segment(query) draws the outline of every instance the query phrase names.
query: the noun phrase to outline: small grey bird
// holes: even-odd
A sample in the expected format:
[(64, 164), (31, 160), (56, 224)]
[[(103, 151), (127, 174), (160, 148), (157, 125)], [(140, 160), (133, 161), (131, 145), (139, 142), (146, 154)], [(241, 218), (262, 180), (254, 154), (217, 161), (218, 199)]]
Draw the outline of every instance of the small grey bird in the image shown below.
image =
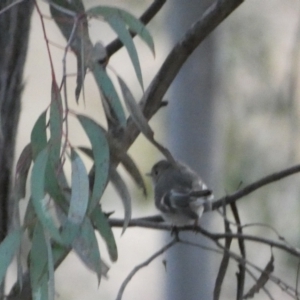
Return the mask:
[(211, 206), (211, 201), (213, 198), (212, 191), (208, 189), (197, 173), (181, 162), (172, 163), (166, 160), (161, 160), (155, 164), (152, 168), (150, 175), (152, 179), (154, 190), (155, 205), (160, 210), (165, 221), (175, 226), (181, 226), (194, 224), (197, 225), (198, 221), (202, 214), (206, 205)]

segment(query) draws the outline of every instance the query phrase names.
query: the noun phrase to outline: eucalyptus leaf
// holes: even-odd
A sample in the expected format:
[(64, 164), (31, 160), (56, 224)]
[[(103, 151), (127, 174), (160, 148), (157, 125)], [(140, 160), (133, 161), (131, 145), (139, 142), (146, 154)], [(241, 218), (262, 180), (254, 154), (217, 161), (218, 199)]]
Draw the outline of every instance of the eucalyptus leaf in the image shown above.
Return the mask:
[[(133, 160), (116, 141), (114, 141), (110, 138), (108, 138), (109, 147), (111, 156), (112, 158), (112, 162), (115, 161), (119, 161), (123, 165), (125, 169), (140, 189), (141, 187), (145, 196), (147, 193), (145, 184), (142, 176), (138, 168)], [(92, 159), (94, 158), (92, 149), (85, 147), (81, 146), (77, 148), (80, 150)], [(93, 167), (92, 170), (90, 171), (93, 171)]]
[(12, 261), (20, 246), (23, 232), (20, 228), (16, 230), (11, 232), (4, 238), (0, 245), (0, 284), (3, 284), (2, 283), (7, 271), (7, 269)]
[(31, 178), (31, 188), (32, 202), (39, 220), (40, 220), (44, 227), (48, 229), (52, 236), (57, 242), (62, 242), (59, 232), (54, 223), (50, 214), (49, 214), (47, 206), (45, 202), (45, 172), (49, 154), (47, 148), (46, 148), (40, 152), (37, 157), (33, 166)]
[(126, 185), (121, 177), (115, 168), (111, 167), (110, 170), (110, 180), (113, 185), (121, 198), (124, 209), (124, 222), (123, 227), (122, 234), (124, 233), (130, 221), (131, 217), (131, 198)]
[(67, 213), (69, 205), (68, 203), (69, 203), (65, 196), (64, 190), (62, 190), (68, 188), (61, 182), (61, 178), (64, 177), (63, 169), (59, 167), (59, 171), (58, 174), (55, 170), (55, 168), (52, 163), (48, 160), (47, 167), (46, 165), (45, 186), (45, 190), (51, 197), (59, 207), (64, 213)]
[(54, 270), (54, 262), (52, 250), (51, 241), (50, 235), (46, 232), (43, 234), (45, 235), (45, 239), (47, 251), (48, 269), (48, 300), (54, 300), (55, 298), (55, 289)]
[(46, 125), (46, 115), (47, 111), (44, 111), (39, 117), (36, 122), (32, 130), (31, 135), (31, 139), (32, 155), (34, 160), (35, 160), (38, 154), (45, 148), (47, 144)]
[(30, 196), (30, 198), (27, 205), (24, 218), (24, 226), (27, 228), (28, 232), (28, 236), (30, 240), (32, 239), (34, 227), (38, 219), (32, 202), (32, 198)]
[(114, 14), (112, 14), (105, 18), (112, 28), (117, 34), (119, 38), (122, 42), (126, 48), (131, 59), (137, 77), (142, 89), (144, 89), (141, 69), (138, 56), (137, 51), (133, 42), (133, 40), (129, 32), (126, 27), (126, 25), (119, 16), (120, 15)]
[(49, 155), (50, 161), (55, 167), (59, 164), (60, 159), (61, 141), (62, 137), (63, 117), (63, 110), (62, 101), (59, 89), (55, 80), (53, 80), (52, 83), (51, 93), (50, 116), (49, 122), (50, 126), (50, 151)]
[(125, 102), (127, 108), (133, 120), (141, 132), (151, 141), (153, 140), (154, 134), (142, 112), (142, 111), (140, 107), (136, 102), (130, 90), (127, 86), (125, 82), (118, 76), (117, 76), (122, 92)]
[(149, 47), (153, 53), (153, 55), (155, 51), (154, 48), (154, 43), (152, 37), (150, 33), (144, 24), (132, 14), (122, 9), (106, 6), (96, 6), (87, 10), (87, 14), (93, 17), (101, 16), (105, 17), (103, 18), (108, 17), (113, 14), (117, 15), (128, 25), (129, 29), (139, 35)]
[(100, 234), (106, 243), (106, 244), (110, 258), (112, 261), (116, 261), (118, 258), (118, 254), (117, 247), (113, 233), (108, 221), (107, 217), (105, 215), (101, 210), (99, 206), (94, 209), (94, 210), (91, 215), (91, 219), (93, 224)]
[(144, 181), (138, 169), (133, 160), (128, 154), (125, 150), (123, 146), (117, 140), (113, 138), (109, 135), (107, 135), (107, 138), (109, 145), (111, 157), (112, 162), (116, 161), (120, 161), (123, 165), (126, 170), (131, 176), (138, 186), (139, 187), (143, 189), (144, 194), (146, 194), (146, 189)]
[(77, 84), (75, 92), (76, 100), (78, 102), (79, 97), (83, 84), (87, 68), (87, 61), (93, 47), (89, 36), (88, 23), (83, 2), (80, 0), (73, 1), (61, 0), (52, 0), (50, 4), (50, 9), (51, 15), (58, 26), (61, 32), (70, 46), (73, 52), (75, 53), (77, 61)]
[(86, 214), (88, 205), (89, 197), (89, 186), (88, 175), (84, 164), (79, 155), (72, 149), (71, 151), (72, 169), (72, 177), (71, 194), (71, 198), (70, 205), (68, 213), (68, 219), (72, 222), (78, 224), (82, 223)]
[(88, 218), (85, 218), (83, 222), (78, 235), (73, 242), (73, 248), (76, 253), (87, 267), (95, 272), (97, 275), (99, 283), (100, 285), (101, 275), (101, 259), (98, 244), (93, 227), (91, 223)]
[(94, 121), (89, 118), (82, 115), (77, 116), (89, 139), (92, 146), (94, 160), (95, 166), (95, 178), (89, 205), (88, 210), (89, 214), (96, 206), (101, 198), (106, 186), (108, 180), (109, 170), (109, 148), (104, 129)]
[(17, 201), (25, 197), (26, 193), (26, 183), (29, 171), (32, 161), (32, 148), (31, 144), (27, 144), (22, 151), (22, 152), (17, 162), (16, 167), (15, 183), (14, 190), (14, 195), (15, 201)]
[(48, 254), (47, 247), (45, 239), (43, 227), (41, 223), (37, 222), (35, 227), (32, 241), (32, 245), (30, 253), (29, 267), (31, 284), (32, 296), (34, 300), (43, 299), (48, 299), (48, 278), (49, 280), (48, 271)]
[(126, 119), (124, 111), (119, 97), (111, 80), (107, 74), (106, 71), (99, 63), (95, 62), (91, 68), (93, 74), (100, 92), (103, 93), (103, 104), (105, 108), (106, 104), (109, 108), (109, 113), (106, 108), (106, 114), (108, 119), (124, 128), (126, 124)]

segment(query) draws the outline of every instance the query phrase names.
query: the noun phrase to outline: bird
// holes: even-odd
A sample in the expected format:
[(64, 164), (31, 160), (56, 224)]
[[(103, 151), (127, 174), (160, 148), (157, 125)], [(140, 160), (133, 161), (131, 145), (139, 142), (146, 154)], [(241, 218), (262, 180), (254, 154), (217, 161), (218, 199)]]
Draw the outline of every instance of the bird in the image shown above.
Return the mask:
[(148, 175), (151, 177), (154, 189), (154, 194), (155, 206), (161, 213), (164, 221), (174, 226), (198, 225), (199, 219), (202, 216), (205, 206), (211, 209), (211, 202), (213, 199), (213, 194), (195, 171), (183, 163), (178, 161), (161, 160), (155, 164)]

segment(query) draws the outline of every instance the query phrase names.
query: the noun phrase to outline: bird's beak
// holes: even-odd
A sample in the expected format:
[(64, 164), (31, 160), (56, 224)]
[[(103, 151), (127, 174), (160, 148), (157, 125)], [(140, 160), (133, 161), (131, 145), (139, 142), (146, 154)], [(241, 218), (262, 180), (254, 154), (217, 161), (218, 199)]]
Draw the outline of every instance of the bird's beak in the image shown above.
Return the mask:
[(152, 177), (152, 174), (150, 173), (145, 173), (146, 176), (151, 177)]

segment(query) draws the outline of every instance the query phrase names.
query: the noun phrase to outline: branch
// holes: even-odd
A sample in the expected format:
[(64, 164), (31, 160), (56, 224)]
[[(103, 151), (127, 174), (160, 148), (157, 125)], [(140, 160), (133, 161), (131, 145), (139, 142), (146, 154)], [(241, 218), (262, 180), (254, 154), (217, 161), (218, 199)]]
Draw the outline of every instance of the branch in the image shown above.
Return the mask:
[[(222, 258), (215, 284), (214, 292), (213, 297), (214, 300), (218, 300), (220, 299), (221, 289), (229, 263), (230, 256), (225, 250), (223, 253), (223, 258)], [(227, 233), (231, 233), (230, 225), (226, 218), (226, 206), (224, 205), (223, 211), (225, 216), (224, 221), (225, 232)], [(225, 248), (229, 250), (233, 238), (229, 237), (225, 239)]]
[[(280, 249), (290, 254), (299, 258), (300, 256), (300, 249), (286, 244), (281, 242), (276, 241), (261, 237), (251, 235), (234, 233), (212, 233), (199, 226), (190, 225), (176, 228), (180, 231), (192, 231), (203, 234), (206, 237), (214, 241), (227, 238), (240, 239), (256, 242), (268, 245), (272, 247)], [(129, 222), (128, 227), (138, 227), (151, 229), (171, 231), (173, 228), (173, 226), (166, 223), (161, 223), (143, 220), (141, 217), (137, 219), (133, 219)], [(112, 227), (123, 227), (124, 219), (109, 219), (109, 222)]]
[[(239, 263), (238, 268), (239, 266), (239, 272), (236, 273), (237, 279), (237, 300), (241, 300), (243, 298), (244, 292), (245, 278), (245, 274), (246, 270), (244, 265)], [(242, 228), (238, 211), (237, 207), (235, 202), (230, 204), (231, 209), (236, 223), (238, 227), (237, 228), (238, 233), (241, 235), (243, 234)], [(241, 255), (243, 259), (246, 259), (246, 253), (245, 244), (243, 239), (238, 239), (238, 243)]]
[[(145, 117), (149, 120), (157, 111), (161, 106), (162, 99), (174, 79), (185, 62), (191, 54), (210, 33), (240, 5), (245, 1), (243, 0), (215, 0), (213, 4), (205, 11), (200, 19), (194, 23), (179, 42), (174, 47), (163, 64), (142, 98), (140, 105), (142, 106)], [(135, 125), (131, 117), (129, 118), (125, 132), (124, 146), (127, 150), (137, 137), (140, 132)]]
[(279, 278), (271, 274), (269, 270), (265, 268), (266, 269), (262, 269), (253, 263), (248, 260), (241, 257), (235, 253), (227, 249), (217, 241), (215, 241), (215, 243), (218, 247), (224, 251), (228, 252), (228, 253), (232, 259), (236, 260), (239, 264), (243, 264), (247, 270), (247, 265), (251, 266), (253, 268), (262, 274), (260, 275), (263, 276), (268, 276), (269, 279), (274, 283), (284, 292), (294, 298), (295, 298), (296, 292), (295, 288), (294, 288)]
[[(224, 256), (224, 251), (228, 254), (230, 258), (240, 264), (243, 264), (247, 272), (254, 278), (256, 283), (259, 279), (255, 278), (249, 268), (250, 267), (254, 269), (259, 272), (263, 276), (267, 276), (274, 283), (283, 291), (292, 297), (296, 299), (295, 297), (296, 293), (296, 289), (291, 286), (277, 277), (271, 274), (267, 267), (263, 269), (246, 259), (231, 251), (227, 248), (222, 245), (217, 241), (214, 241), (215, 244), (219, 249), (213, 247), (209, 247), (196, 243), (179, 239), (179, 243), (180, 243), (194, 247), (199, 248), (213, 252)], [(267, 289), (263, 285), (262, 288), (271, 300), (273, 298)]]
[[(151, 20), (160, 10), (164, 4), (165, 4), (166, 0), (155, 0), (142, 15), (139, 20), (144, 24), (148, 24)], [(117, 38), (108, 45), (106, 47), (107, 56), (109, 57), (111, 56), (121, 48), (123, 47), (123, 43)], [(130, 33), (132, 37), (136, 36), (136, 33), (132, 32)]]
[(263, 178), (249, 185), (230, 195), (221, 198), (216, 201), (214, 201), (212, 205), (212, 209), (214, 210), (220, 207), (225, 203), (227, 205), (233, 203), (237, 200), (245, 196), (266, 185), (282, 179), (297, 173), (300, 172), (300, 165), (296, 165), (296, 166), (291, 167), (276, 173), (274, 173)]
[(155, 253), (144, 262), (138, 265), (131, 271), (122, 284), (118, 293), (116, 300), (121, 300), (122, 298), (123, 293), (127, 285), (135, 274), (142, 268), (147, 266), (148, 265), (156, 258), (161, 255), (178, 242), (177, 238), (174, 238), (171, 242), (166, 245), (161, 249)]

